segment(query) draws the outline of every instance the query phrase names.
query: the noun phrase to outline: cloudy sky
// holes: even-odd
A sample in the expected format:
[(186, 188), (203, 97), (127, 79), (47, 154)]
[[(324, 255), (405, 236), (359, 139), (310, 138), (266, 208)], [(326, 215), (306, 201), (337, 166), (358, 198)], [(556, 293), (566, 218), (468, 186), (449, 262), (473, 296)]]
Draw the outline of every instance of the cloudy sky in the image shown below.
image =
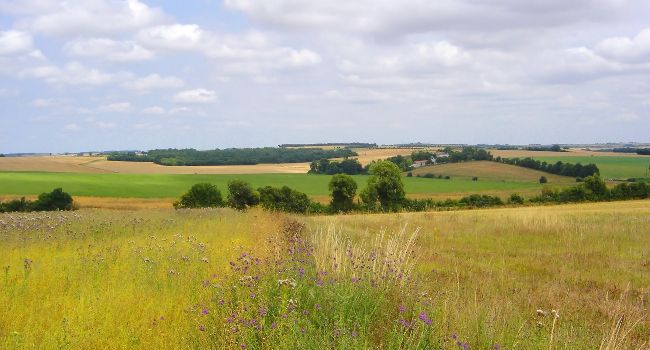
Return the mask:
[(318, 1), (294, 0), (125, 0), (0, 0), (0, 152), (51, 152), (172, 147), (219, 148), (299, 143), (352, 141), (386, 143), (416, 142), (453, 143), (584, 143), (614, 141), (650, 141), (650, 0), (556, 0), (534, 1), (508, 0), (340, 0)]

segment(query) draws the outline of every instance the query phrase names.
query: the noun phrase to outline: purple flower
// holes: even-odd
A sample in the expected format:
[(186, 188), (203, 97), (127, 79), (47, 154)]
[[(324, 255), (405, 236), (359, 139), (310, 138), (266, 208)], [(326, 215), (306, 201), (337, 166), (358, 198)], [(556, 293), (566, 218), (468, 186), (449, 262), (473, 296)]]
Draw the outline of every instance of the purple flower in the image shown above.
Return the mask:
[(455, 339), (453, 340), (457, 339), (457, 335), (458, 334), (454, 333), (451, 335), (451, 339)]
[(220, 299), (219, 301), (219, 305), (224, 305), (225, 302), (224, 299)]
[(425, 313), (424, 311), (419, 314), (419, 318), (420, 320), (428, 325), (430, 325), (432, 324), (432, 320), (427, 316), (426, 311)]
[(256, 296), (256, 294), (255, 293), (251, 293), (250, 296), (253, 300)]
[(500, 350), (501, 348), (501, 346), (497, 343), (495, 343), (492, 348), (495, 350)]
[(406, 311), (406, 307), (404, 305), (400, 304), (398, 307), (399, 313), (404, 313)]
[(259, 315), (263, 317), (266, 316), (266, 315), (268, 311), (265, 307), (261, 307), (259, 311)]
[(358, 334), (357, 333), (356, 331), (352, 331), (351, 334), (352, 337), (355, 338), (356, 338)]
[(203, 308), (202, 312), (200, 312), (204, 315), (205, 315), (209, 314), (209, 310), (207, 308)]
[(401, 319), (399, 320), (400, 324), (406, 328), (410, 328), (411, 324), (406, 320), (405, 319)]
[(247, 345), (244, 343), (241, 344), (241, 349), (245, 350), (246, 348), (247, 350)]
[(321, 305), (319, 304), (315, 304), (315, 306), (314, 306), (316, 310), (321, 310)]
[(277, 327), (277, 323), (275, 322), (274, 322), (271, 324), (271, 328), (274, 329), (278, 328)]

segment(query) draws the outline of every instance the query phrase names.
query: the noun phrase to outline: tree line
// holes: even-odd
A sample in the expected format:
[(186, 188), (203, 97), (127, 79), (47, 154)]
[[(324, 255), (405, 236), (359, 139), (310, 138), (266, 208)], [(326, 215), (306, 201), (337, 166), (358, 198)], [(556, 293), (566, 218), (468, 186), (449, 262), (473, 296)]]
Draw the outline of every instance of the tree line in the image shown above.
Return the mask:
[[(329, 182), (330, 202), (326, 205), (314, 202), (305, 194), (285, 186), (280, 188), (269, 186), (262, 187), (255, 190), (246, 182), (239, 180), (231, 181), (228, 185), (228, 199), (223, 201), (220, 191), (212, 184), (197, 184), (175, 204), (175, 208), (189, 208), (205, 206), (219, 207), (228, 206), (242, 210), (259, 205), (266, 210), (308, 214), (353, 212), (384, 212), (417, 211), (456, 208), (482, 208), (509, 205), (522, 205), (528, 203), (562, 203), (592, 201), (606, 201), (649, 198), (650, 194), (650, 185), (644, 182), (619, 184), (610, 189), (598, 174), (586, 177), (582, 183), (559, 190), (544, 188), (540, 195), (527, 200), (517, 194), (513, 194), (505, 201), (496, 196), (472, 194), (459, 199), (434, 200), (430, 199), (407, 199), (401, 169), (391, 161), (381, 161), (371, 164), (369, 171), (370, 177), (365, 188), (360, 191), (357, 196), (358, 185), (349, 174), (335, 174)], [(196, 199), (201, 197), (214, 199), (207, 205)], [(202, 191), (210, 195), (198, 195)]]
[(267, 147), (263, 148), (240, 148), (220, 149), (201, 151), (194, 149), (161, 149), (151, 150), (141, 155), (132, 152), (112, 153), (106, 159), (113, 161), (152, 162), (160, 165), (173, 166), (230, 165), (251, 165), (263, 163), (292, 163), (309, 162), (325, 158), (342, 158), (358, 155), (353, 151), (347, 148), (327, 150), (316, 148), (280, 148)]
[(0, 202), (0, 213), (7, 212), (21, 212), (44, 211), (69, 210), (73, 210), (73, 199), (71, 195), (65, 192), (61, 188), (57, 188), (48, 193), (41, 193), (36, 201), (27, 200), (23, 197), (19, 199), (12, 200), (4, 202)]
[(589, 176), (598, 175), (599, 171), (598, 167), (592, 163), (584, 165), (580, 163), (575, 164), (558, 161), (555, 163), (548, 163), (544, 161), (541, 162), (530, 157), (522, 158), (503, 158), (497, 157), (496, 161), (511, 165), (515, 165), (558, 175), (580, 178), (585, 178)]
[(621, 153), (635, 153), (639, 155), (650, 155), (650, 148), (639, 148), (625, 147), (623, 148), (614, 148), (613, 147), (612, 152)]

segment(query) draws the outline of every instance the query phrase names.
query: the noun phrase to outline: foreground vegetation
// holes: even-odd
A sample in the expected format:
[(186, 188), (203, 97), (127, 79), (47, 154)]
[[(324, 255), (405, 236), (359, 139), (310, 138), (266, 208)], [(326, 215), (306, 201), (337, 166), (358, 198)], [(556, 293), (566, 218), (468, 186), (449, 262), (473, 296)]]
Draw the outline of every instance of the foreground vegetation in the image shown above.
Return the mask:
[(631, 201), (627, 202), (475, 211), (314, 217), (293, 217), (254, 210), (245, 213), (228, 209), (120, 212), (88, 211), (0, 215), (0, 266), (4, 267), (0, 282), (0, 347), (10, 349), (37, 348), (160, 348), (240, 348), (259, 349), (321, 348), (546, 349), (640, 349), (647, 345), (650, 329), (647, 317), (648, 292), (647, 253), (650, 243), (646, 230), (650, 201)]

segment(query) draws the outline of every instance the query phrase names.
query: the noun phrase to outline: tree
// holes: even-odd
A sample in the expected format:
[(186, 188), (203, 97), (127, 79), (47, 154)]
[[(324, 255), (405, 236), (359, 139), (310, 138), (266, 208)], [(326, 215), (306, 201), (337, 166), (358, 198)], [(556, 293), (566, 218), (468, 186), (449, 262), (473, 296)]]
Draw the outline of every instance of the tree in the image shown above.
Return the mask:
[(357, 184), (351, 176), (346, 174), (338, 174), (333, 176), (329, 183), (329, 189), (331, 193), (331, 207), (334, 212), (348, 212), (354, 208), (354, 198), (356, 194)]
[(200, 183), (192, 186), (189, 191), (181, 196), (180, 200), (174, 203), (174, 207), (177, 209), (184, 208), (194, 208), (217, 207), (223, 207), (224, 205), (221, 192), (219, 190), (215, 185), (208, 183)]
[(73, 200), (70, 194), (66, 193), (60, 188), (55, 188), (52, 192), (48, 193), (43, 193), (39, 195), (38, 200), (34, 204), (34, 211), (44, 211), (67, 210), (73, 210)]
[[(258, 189), (259, 193), (260, 203), (264, 209), (275, 211), (281, 211), (297, 213), (306, 213), (311, 209), (317, 207), (318, 205), (312, 202), (306, 194), (292, 189), (287, 186), (280, 188), (270, 186), (266, 186)], [(317, 211), (322, 211), (320, 207)]]
[(521, 195), (514, 193), (512, 194), (511, 194), (509, 199), (508, 200), (509, 203), (512, 204), (522, 204), (524, 203), (524, 199)]
[(548, 182), (547, 178), (545, 176), (541, 176), (539, 179), (539, 183), (542, 184), (544, 184)]
[(366, 187), (361, 195), (362, 199), (367, 206), (374, 206), (378, 200), (383, 211), (396, 211), (400, 209), (405, 198), (405, 192), (400, 169), (397, 165), (390, 161), (380, 161), (375, 163), (370, 167), (369, 172), (372, 176), (369, 180)]
[(260, 200), (260, 196), (258, 192), (253, 189), (248, 183), (242, 180), (233, 180), (228, 183), (228, 205), (238, 210), (245, 210), (258, 204)]

